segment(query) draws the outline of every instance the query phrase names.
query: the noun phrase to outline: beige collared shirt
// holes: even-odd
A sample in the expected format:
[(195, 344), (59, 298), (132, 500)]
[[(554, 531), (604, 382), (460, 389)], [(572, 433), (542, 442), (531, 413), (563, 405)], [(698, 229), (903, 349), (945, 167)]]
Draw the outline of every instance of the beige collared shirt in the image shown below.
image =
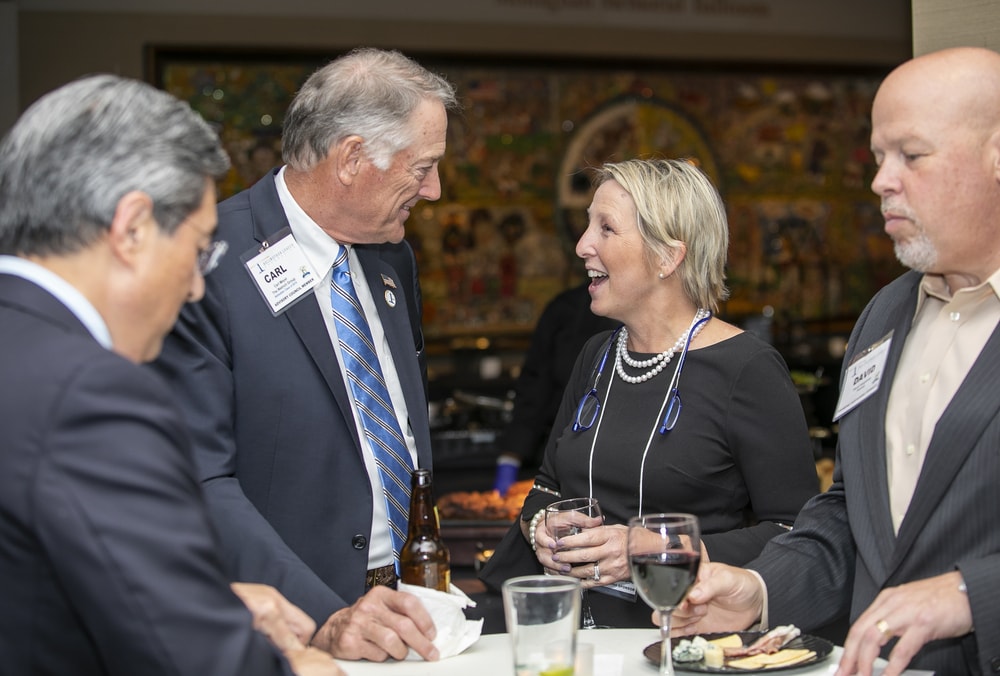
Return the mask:
[(911, 330), (904, 346), (892, 385), (885, 418), (888, 484), (893, 525), (897, 533), (911, 501), (930, 441), (937, 423), (1000, 320), (1000, 269), (983, 283), (952, 293), (941, 275), (924, 275), (920, 287), (917, 306)]
[[(922, 279), (913, 324), (904, 346), (892, 385), (885, 418), (888, 482), (893, 525), (897, 533), (911, 501), (931, 437), (937, 422), (970, 370), (1000, 320), (1000, 269), (979, 286), (964, 288), (952, 295), (942, 276), (926, 274)], [(759, 574), (751, 570), (763, 590), (762, 616), (755, 627), (765, 631), (770, 626), (766, 584)]]

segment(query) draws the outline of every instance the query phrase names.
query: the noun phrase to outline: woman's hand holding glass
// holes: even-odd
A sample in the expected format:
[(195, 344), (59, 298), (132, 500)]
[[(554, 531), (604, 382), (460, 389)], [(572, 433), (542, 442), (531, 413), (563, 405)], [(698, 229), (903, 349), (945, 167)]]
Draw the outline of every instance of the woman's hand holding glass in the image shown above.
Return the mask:
[[(601, 582), (600, 561), (600, 551), (590, 542), (596, 530), (603, 530), (603, 514), (596, 498), (573, 498), (550, 504), (545, 511), (545, 528), (552, 541), (548, 567), (558, 573), (582, 578), (591, 582), (588, 587)], [(592, 615), (586, 590), (582, 589), (582, 628), (589, 629), (597, 626)], [(587, 573), (581, 574), (580, 568), (590, 569), (588, 578)], [(545, 561), (539, 556), (544, 566)]]
[[(610, 584), (618, 581), (629, 580), (631, 573), (627, 556), (627, 527), (622, 525), (599, 525), (586, 527), (578, 533), (551, 540), (551, 545), (545, 555), (545, 561), (541, 555), (539, 559), (550, 572), (580, 578), (584, 589)], [(595, 579), (595, 562), (600, 575), (599, 580)], [(539, 539), (539, 549), (543, 545)]]
[[(539, 561), (551, 572), (578, 577), (582, 579), (592, 578), (592, 566), (599, 552), (593, 551), (605, 541), (597, 530), (603, 526), (603, 515), (596, 499), (588, 498), (572, 498), (550, 504), (546, 509), (544, 519), (537, 525), (536, 540)], [(585, 566), (591, 570), (584, 571)]]

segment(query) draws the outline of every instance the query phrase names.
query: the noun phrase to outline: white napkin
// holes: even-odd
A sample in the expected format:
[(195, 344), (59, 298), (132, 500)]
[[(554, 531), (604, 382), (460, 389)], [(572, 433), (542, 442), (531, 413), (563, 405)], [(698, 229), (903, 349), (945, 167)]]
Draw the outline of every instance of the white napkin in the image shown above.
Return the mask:
[[(396, 589), (417, 596), (433, 619), (436, 629), (436, 637), (433, 642), (439, 653), (441, 660), (461, 653), (478, 640), (482, 631), (483, 619), (475, 620), (467, 620), (463, 612), (465, 607), (475, 607), (476, 603), (457, 587), (451, 584), (449, 593), (417, 586), (406, 584), (399, 582)], [(414, 650), (410, 649), (406, 660), (423, 660)]]

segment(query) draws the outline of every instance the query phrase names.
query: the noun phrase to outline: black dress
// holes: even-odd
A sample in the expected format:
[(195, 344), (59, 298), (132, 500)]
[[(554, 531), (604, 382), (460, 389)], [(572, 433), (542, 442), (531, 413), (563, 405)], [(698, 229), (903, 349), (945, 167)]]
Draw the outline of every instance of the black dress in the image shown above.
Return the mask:
[[(613, 344), (597, 389), (604, 415), (587, 430), (573, 432), (572, 425), (580, 399), (593, 387), (597, 366), (609, 345), (610, 332), (594, 336), (583, 349), (565, 393), (536, 482), (557, 492), (564, 498), (592, 495), (600, 501), (607, 524), (622, 524), (640, 512), (640, 475), (642, 513), (687, 512), (698, 515), (710, 559), (738, 566), (753, 559), (769, 539), (791, 525), (803, 504), (819, 490), (804, 411), (783, 359), (772, 346), (745, 332), (710, 346), (688, 352), (678, 387), (683, 409), (672, 430), (660, 435), (661, 411), (678, 357), (653, 379), (635, 384), (625, 382), (615, 373)], [(597, 623), (615, 626), (650, 626), (650, 610), (639, 598), (635, 603), (597, 593), (589, 594)], [(559, 497), (534, 489), (525, 500), (521, 518), (526, 520)], [(517, 546), (510, 537), (504, 546)], [(651, 355), (631, 355), (638, 360)], [(497, 569), (493, 581), (504, 573)], [(639, 373), (626, 366), (629, 375)]]

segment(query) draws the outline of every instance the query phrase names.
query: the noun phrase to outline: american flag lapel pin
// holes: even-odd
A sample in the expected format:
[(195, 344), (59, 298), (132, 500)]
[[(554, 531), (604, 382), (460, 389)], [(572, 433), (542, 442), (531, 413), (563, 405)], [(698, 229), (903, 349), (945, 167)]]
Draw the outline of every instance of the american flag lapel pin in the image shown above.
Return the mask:
[(394, 292), (391, 290), (396, 288), (396, 285), (393, 279), (383, 273), (380, 272), (383, 283), (387, 287), (384, 293), (384, 297), (387, 304), (391, 309), (396, 306), (396, 298)]

